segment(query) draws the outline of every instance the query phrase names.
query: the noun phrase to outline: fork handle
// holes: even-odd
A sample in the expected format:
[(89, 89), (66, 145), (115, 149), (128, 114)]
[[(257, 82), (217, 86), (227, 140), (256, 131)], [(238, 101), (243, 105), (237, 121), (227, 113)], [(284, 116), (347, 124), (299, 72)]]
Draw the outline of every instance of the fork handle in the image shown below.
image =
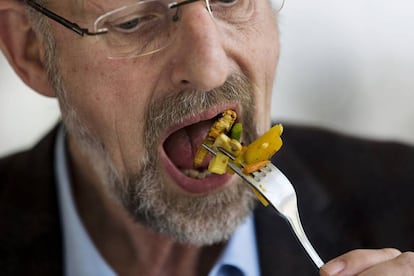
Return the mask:
[(314, 263), (318, 268), (319, 270), (324, 264), (324, 263), (318, 254), (315, 250), (307, 237), (300, 221), (299, 215), (296, 211), (296, 214), (292, 216), (286, 216), (287, 221), (288, 221), (292, 228), (295, 234), (307, 253)]

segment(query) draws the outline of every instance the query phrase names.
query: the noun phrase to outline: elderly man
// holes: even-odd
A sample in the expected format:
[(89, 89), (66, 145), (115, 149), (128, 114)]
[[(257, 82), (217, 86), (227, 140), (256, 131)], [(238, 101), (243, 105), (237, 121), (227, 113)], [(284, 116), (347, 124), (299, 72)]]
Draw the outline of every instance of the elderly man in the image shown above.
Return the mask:
[[(249, 143), (270, 126), (270, 97), (278, 59), (277, 13), (283, 3), (266, 0), (192, 0), (172, 2), (162, 0), (122, 1), (96, 0), (70, 1), (0, 0), (0, 41), (1, 49), (16, 72), (26, 84), (41, 94), (59, 99), (63, 122), (32, 150), (5, 158), (0, 162), (1, 192), (0, 269), (7, 275), (286, 275), (307, 275), (318, 272), (272, 211), (256, 206), (254, 196), (238, 177), (233, 175), (210, 175), (203, 167), (196, 170), (192, 167), (195, 149), (199, 146), (216, 116), (226, 109), (235, 109), (244, 127), (244, 142)], [(335, 191), (319, 196), (318, 187), (310, 180), (303, 189), (315, 196), (304, 200), (311, 211), (305, 213), (312, 239), (324, 258), (330, 258), (356, 246), (362, 246), (362, 234), (352, 233), (355, 237), (348, 245), (335, 224), (342, 209), (335, 202)], [(394, 249), (352, 251), (325, 265), (320, 272), (326, 275), (353, 275), (364, 271), (368, 275), (402, 275), (414, 258), (409, 254)], [(293, 156), (286, 151), (277, 162), (288, 164)]]

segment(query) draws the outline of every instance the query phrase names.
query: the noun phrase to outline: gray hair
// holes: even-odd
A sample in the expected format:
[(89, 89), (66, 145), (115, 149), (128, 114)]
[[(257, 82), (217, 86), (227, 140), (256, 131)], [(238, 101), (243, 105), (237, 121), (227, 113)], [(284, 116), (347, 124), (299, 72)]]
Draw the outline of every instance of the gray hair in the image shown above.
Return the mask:
[[(26, 7), (26, 12), (33, 27), (35, 31), (39, 33), (40, 34), (44, 35), (50, 31), (50, 29), (47, 18), (37, 11), (28, 5)], [(47, 0), (40, 0), (36, 1), (38, 4), (43, 5), (47, 3)]]
[[(57, 59), (55, 38), (52, 31), (48, 18), (39, 12), (27, 5), (26, 10), (29, 19), (34, 31), (37, 35), (41, 42), (45, 50), (45, 57), (44, 55), (45, 64), (43, 64), (52, 85), (55, 87), (57, 81), (55, 75), (57, 69), (56, 66), (56, 57)], [(39, 0), (36, 2), (42, 5), (46, 4), (49, 0)]]

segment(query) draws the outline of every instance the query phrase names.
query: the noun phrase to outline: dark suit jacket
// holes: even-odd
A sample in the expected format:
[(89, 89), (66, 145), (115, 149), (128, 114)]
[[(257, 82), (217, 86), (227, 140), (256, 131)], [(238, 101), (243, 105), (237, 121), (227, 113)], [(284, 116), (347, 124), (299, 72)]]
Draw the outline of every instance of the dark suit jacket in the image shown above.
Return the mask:
[[(382, 143), (353, 138), (317, 129), (297, 127), (285, 127), (283, 138), (284, 144), (281, 151), (275, 155), (274, 162), (291, 180), (297, 191), (301, 218), (309, 238), (323, 259), (328, 260), (353, 248), (372, 248), (395, 247), (401, 250), (414, 250), (414, 204), (412, 198), (414, 194), (414, 149), (397, 143)], [(0, 160), (0, 275), (62, 275), (63, 267), (62, 238), (55, 184), (53, 153), (56, 130), (53, 131), (32, 150), (8, 157)], [(262, 275), (318, 275), (317, 271), (298, 243), (287, 224), (269, 207), (258, 206), (255, 211), (255, 219)]]

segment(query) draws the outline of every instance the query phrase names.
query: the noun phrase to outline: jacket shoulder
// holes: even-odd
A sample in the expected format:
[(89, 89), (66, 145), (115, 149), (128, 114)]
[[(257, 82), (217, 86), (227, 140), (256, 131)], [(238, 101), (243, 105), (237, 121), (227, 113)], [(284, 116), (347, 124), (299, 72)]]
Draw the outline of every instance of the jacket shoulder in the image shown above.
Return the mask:
[(17, 183), (31, 181), (40, 181), (46, 177), (50, 180), (51, 175), (53, 179), (54, 148), (58, 127), (57, 125), (39, 141), (33, 148), (19, 152), (0, 158), (0, 183)]
[(62, 260), (61, 245), (61, 236), (58, 207), (54, 177), (53, 153), (56, 130), (54, 130), (32, 149), (5, 157), (0, 160), (0, 267), (5, 275), (29, 275), (33, 274), (44, 275), (56, 275), (60, 274)]
[[(394, 183), (412, 190), (414, 178), (414, 170), (412, 170), (412, 165), (414, 161), (414, 146), (394, 141), (383, 141), (351, 136), (346, 134), (318, 128), (292, 126), (294, 127), (288, 127), (284, 133), (284, 138), (286, 149), (286, 154), (293, 154), (303, 164), (317, 177), (331, 181), (327, 189), (331, 187), (336, 190), (342, 187), (347, 188), (351, 188), (354, 182), (361, 189), (375, 183), (371, 188), (379, 188)], [(400, 183), (395, 183), (397, 179)], [(331, 183), (338, 183), (334, 185)]]

